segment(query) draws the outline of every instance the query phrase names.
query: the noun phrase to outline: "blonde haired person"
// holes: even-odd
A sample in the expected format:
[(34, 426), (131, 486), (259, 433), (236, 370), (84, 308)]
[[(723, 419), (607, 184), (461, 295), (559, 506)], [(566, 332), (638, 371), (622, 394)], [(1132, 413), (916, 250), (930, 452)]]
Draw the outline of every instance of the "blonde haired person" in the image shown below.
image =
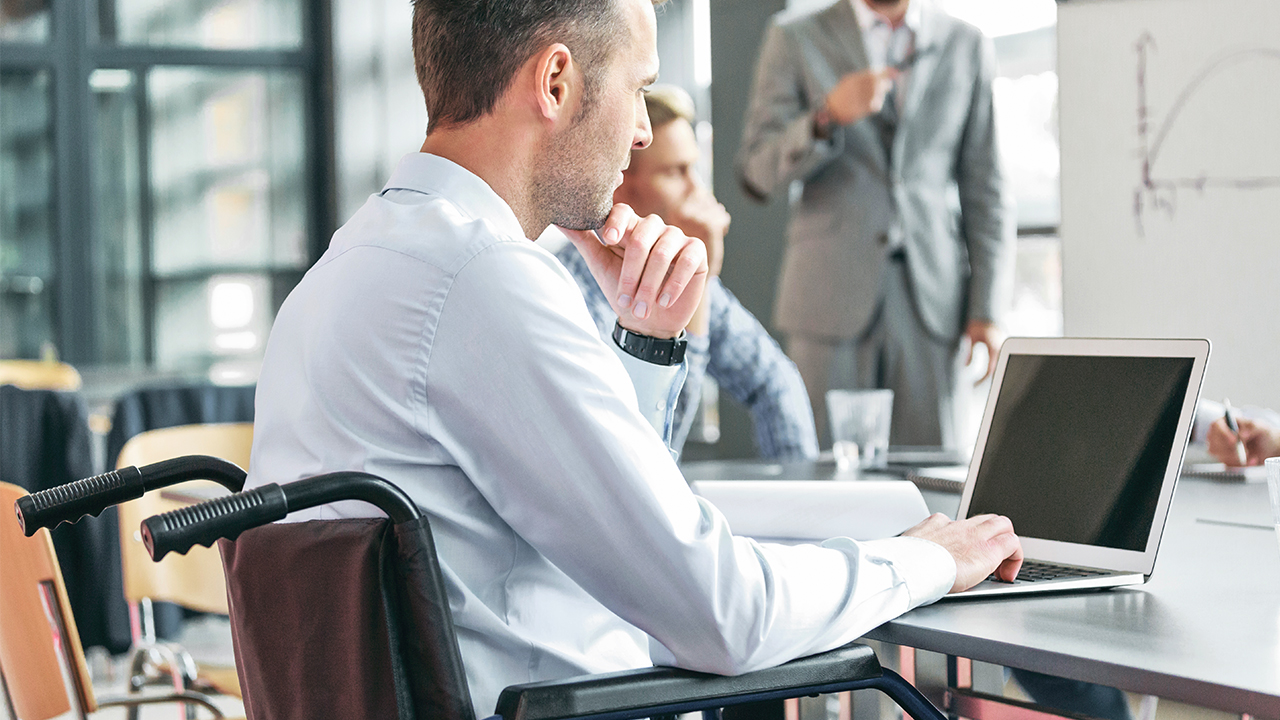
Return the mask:
[[(673, 85), (654, 85), (645, 96), (654, 139), (647, 148), (634, 150), (622, 183), (614, 193), (614, 201), (630, 205), (640, 216), (655, 214), (706, 244), (710, 277), (702, 300), (690, 321), (686, 359), (689, 371), (676, 408), (672, 448), (679, 452), (688, 437), (702, 393), (703, 377), (712, 377), (723, 391), (745, 405), (752, 417), (759, 456), (779, 460), (802, 460), (817, 457), (818, 447), (813, 415), (807, 392), (798, 370), (763, 326), (718, 279), (724, 255), (724, 237), (731, 220), (726, 210), (713, 196), (697, 173), (700, 154), (694, 130), (695, 110), (693, 101), (685, 90)], [(571, 243), (555, 252), (580, 287), (602, 336), (609, 339), (614, 321), (613, 311), (580, 254)]]

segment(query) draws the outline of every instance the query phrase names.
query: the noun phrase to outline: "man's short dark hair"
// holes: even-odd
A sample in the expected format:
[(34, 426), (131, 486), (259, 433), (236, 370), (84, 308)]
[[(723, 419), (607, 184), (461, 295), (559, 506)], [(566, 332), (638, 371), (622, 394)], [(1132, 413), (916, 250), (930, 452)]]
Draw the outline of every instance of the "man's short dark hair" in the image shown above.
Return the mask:
[(584, 75), (584, 107), (588, 107), (597, 90), (612, 49), (629, 36), (627, 25), (616, 0), (414, 0), (413, 45), (416, 73), (428, 110), (428, 132), (438, 127), (459, 125), (474, 121), (490, 112), (521, 66), (539, 50), (554, 42), (563, 42), (569, 49)]

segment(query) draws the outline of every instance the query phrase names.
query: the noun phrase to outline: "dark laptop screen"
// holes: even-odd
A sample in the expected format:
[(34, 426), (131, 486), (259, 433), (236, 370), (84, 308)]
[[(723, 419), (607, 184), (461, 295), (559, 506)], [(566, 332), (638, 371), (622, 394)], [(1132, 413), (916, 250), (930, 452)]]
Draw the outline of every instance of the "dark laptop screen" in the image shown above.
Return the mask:
[(1008, 516), (1021, 536), (1144, 552), (1194, 362), (1193, 358), (1011, 355), (1008, 359), (970, 503), (969, 516), (992, 512)]

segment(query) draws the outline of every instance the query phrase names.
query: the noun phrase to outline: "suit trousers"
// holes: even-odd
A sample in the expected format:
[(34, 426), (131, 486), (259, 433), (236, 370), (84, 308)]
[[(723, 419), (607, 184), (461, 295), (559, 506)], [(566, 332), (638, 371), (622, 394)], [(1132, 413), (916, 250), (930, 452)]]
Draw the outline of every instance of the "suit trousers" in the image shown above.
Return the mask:
[(814, 412), (820, 442), (824, 448), (831, 446), (825, 396), (828, 389), (893, 389), (894, 395), (890, 439), (892, 445), (957, 447), (958, 427), (967, 396), (956, 391), (963, 363), (960, 354), (960, 336), (944, 342), (925, 330), (915, 303), (905, 258), (900, 252), (884, 264), (878, 308), (860, 336), (850, 341), (790, 332), (787, 337), (787, 353), (796, 364), (806, 385)]

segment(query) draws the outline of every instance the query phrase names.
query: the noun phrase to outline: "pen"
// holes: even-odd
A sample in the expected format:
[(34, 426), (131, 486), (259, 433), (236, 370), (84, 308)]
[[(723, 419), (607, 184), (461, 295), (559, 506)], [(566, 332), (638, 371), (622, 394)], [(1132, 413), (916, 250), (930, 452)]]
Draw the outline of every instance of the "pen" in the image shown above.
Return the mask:
[(1238, 424), (1233, 414), (1231, 404), (1228, 398), (1224, 398), (1224, 419), (1229, 429), (1236, 437), (1236, 451), (1239, 462), (1242, 466), (1247, 464), (1247, 453), (1243, 442), (1241, 438)]

